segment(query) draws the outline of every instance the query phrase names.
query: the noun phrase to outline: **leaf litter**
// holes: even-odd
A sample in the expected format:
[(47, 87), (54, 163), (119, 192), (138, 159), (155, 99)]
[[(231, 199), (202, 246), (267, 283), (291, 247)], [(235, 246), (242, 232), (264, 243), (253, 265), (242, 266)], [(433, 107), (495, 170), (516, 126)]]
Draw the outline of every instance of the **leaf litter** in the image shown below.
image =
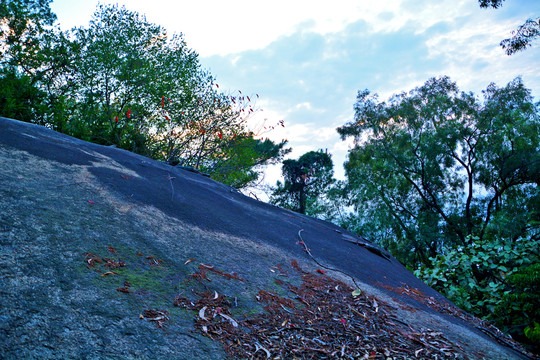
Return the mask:
[[(469, 358), (462, 348), (445, 338), (443, 334), (429, 329), (416, 329), (395, 317), (391, 307), (360, 291), (318, 272), (313, 274), (303, 271), (294, 260), (292, 266), (301, 274), (302, 284), (298, 286), (279, 281), (293, 295), (289, 298), (261, 289), (254, 299), (264, 307), (264, 312), (255, 316), (233, 315), (230, 309), (232, 305), (227, 297), (214, 291), (193, 292), (199, 299), (191, 300), (177, 295), (173, 305), (193, 311), (198, 315), (194, 317), (195, 331), (222, 343), (229, 357), (251, 359), (339, 359), (465, 359)], [(209, 269), (202, 265), (198, 270)]]

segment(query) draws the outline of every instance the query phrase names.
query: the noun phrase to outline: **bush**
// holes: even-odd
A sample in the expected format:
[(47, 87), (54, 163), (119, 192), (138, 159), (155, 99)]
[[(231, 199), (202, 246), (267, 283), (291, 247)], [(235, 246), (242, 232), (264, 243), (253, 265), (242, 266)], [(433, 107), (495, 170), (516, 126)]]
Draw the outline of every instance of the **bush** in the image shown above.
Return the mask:
[(432, 267), (420, 267), (414, 273), (418, 277), (451, 300), (462, 309), (492, 322), (502, 330), (532, 348), (538, 350), (540, 314), (540, 297), (538, 296), (540, 288), (539, 240), (529, 239), (520, 239), (511, 243), (500, 240), (487, 240), (481, 241), (472, 236), (471, 246), (452, 249), (443, 249), (442, 254), (430, 259)]

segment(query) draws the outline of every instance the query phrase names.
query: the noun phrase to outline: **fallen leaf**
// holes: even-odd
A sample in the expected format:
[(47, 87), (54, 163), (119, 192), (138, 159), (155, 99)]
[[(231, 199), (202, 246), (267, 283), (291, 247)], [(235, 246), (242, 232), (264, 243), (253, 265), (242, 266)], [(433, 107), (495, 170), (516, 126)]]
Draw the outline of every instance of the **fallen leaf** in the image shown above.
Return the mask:
[(205, 317), (205, 311), (207, 308), (207, 306), (204, 306), (204, 307), (200, 309), (199, 313), (199, 317), (204, 320), (207, 321), (209, 320)]
[(233, 327), (238, 327), (238, 323), (231, 317), (222, 313), (218, 314), (223, 317), (229, 321)]
[(102, 276), (113, 275), (119, 275), (115, 272), (112, 271), (108, 271), (104, 273), (100, 276), (104, 277)]
[(94, 204), (95, 204), (95, 202), (91, 200), (88, 200), (89, 203)]
[(183, 264), (186, 265), (193, 261), (194, 259), (195, 261), (195, 258), (191, 258), (189, 259)]
[(271, 357), (271, 353), (264, 347), (257, 342), (256, 343), (256, 348), (255, 352), (260, 351), (258, 350), (263, 350), (266, 354), (267, 358), (270, 358)]
[(362, 293), (361, 289), (357, 289), (353, 291), (352, 294), (353, 297), (357, 297), (361, 295)]
[(318, 269), (317, 268), (317, 272), (321, 274), (324, 274), (326, 272), (324, 270)]

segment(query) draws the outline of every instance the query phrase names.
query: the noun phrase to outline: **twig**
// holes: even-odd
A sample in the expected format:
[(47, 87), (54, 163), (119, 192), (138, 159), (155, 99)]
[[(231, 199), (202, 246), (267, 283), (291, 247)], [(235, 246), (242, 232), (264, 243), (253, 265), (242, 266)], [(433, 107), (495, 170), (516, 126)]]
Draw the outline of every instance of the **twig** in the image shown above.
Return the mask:
[(356, 287), (356, 288), (360, 288), (360, 286), (358, 285), (353, 277), (347, 273), (342, 271), (338, 269), (330, 268), (324, 265), (323, 265), (314, 258), (301, 235), (301, 234), (304, 230), (305, 229), (301, 229), (298, 233), (298, 237), (300, 238), (300, 243), (303, 245), (304, 249), (308, 254), (314, 261), (317, 264), (321, 267), (331, 271), (333, 271), (341, 273), (347, 276), (352, 280)]
[(171, 201), (173, 200), (174, 196), (174, 188), (172, 183), (172, 179), (174, 179), (168, 172), (168, 177), (167, 177), (170, 183), (171, 187)]

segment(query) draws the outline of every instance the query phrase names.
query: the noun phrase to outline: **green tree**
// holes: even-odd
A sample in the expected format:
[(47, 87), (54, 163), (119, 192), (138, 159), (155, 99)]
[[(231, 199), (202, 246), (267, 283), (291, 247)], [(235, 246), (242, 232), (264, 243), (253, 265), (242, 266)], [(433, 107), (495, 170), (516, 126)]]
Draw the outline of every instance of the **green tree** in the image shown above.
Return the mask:
[[(81, 136), (93, 136), (89, 140), (106, 144), (110, 143), (175, 164), (193, 167), (210, 174), (213, 178), (237, 187), (243, 187), (257, 179), (260, 173), (260, 166), (280, 159), (283, 155), (285, 142), (278, 144), (269, 141), (258, 141), (248, 128), (247, 121), (254, 111), (250, 97), (228, 95), (219, 91), (214, 78), (200, 67), (197, 53), (188, 48), (181, 34), (168, 37), (165, 29), (149, 22), (139, 14), (114, 5), (100, 5), (88, 27), (77, 29), (74, 33), (79, 49), (77, 60), (77, 87), (74, 94), (79, 98), (74, 118), (81, 122), (72, 122), (82, 131)], [(97, 129), (95, 133), (88, 134), (87, 128)]]
[(286, 141), (275, 143), (268, 139), (256, 139), (254, 134), (248, 132), (242, 135), (234, 137), (231, 139), (223, 139), (223, 143), (204, 165), (202, 170), (211, 174), (214, 179), (221, 182), (236, 188), (244, 188), (256, 183), (260, 178), (262, 167), (268, 165), (275, 164), (282, 160), (285, 155), (291, 150), (285, 147)]
[(58, 81), (59, 75), (65, 72), (69, 64), (65, 61), (66, 45), (66, 38), (52, 28), (56, 17), (49, 7), (50, 0), (4, 0), (0, 4), (0, 114), (22, 120), (46, 124), (53, 113), (54, 105), (49, 101), (50, 97), (48, 93), (53, 82)]
[[(513, 32), (513, 37), (502, 40), (500, 46), (506, 51), (507, 55), (511, 55), (517, 52), (524, 50), (531, 45), (535, 39), (540, 37), (540, 17), (535, 18), (537, 19), (529, 18)], [(480, 7), (485, 8), (491, 7), (496, 9), (502, 6), (503, 0), (479, 0)]]
[(39, 69), (42, 60), (41, 57), (44, 43), (44, 39), (50, 32), (50, 28), (54, 23), (57, 17), (52, 12), (49, 5), (53, 0), (3, 0), (0, 4), (0, 40), (2, 44), (0, 48), (0, 63), (2, 67), (8, 66), (13, 67), (17, 66), (28, 75)]
[(162, 113), (162, 97), (167, 97), (168, 112), (172, 117), (178, 110), (188, 112), (201, 88), (206, 90), (211, 80), (204, 77), (199, 68), (196, 54), (188, 48), (180, 36), (174, 36), (169, 39), (165, 30), (159, 26), (148, 22), (145, 17), (116, 5), (99, 5), (88, 27), (73, 30), (71, 36), (78, 49), (73, 63), (77, 70), (69, 83), (73, 84), (66, 95), (72, 100), (73, 105), (69, 110), (69, 121), (60, 130), (89, 141), (105, 144), (115, 144), (123, 148), (150, 156), (167, 123)]
[(64, 32), (52, 28), (55, 18), (49, 7), (49, 0), (10, 0), (0, 4), (2, 52), (0, 67), (0, 114), (37, 123), (85, 140), (107, 145), (116, 145), (122, 148), (171, 163), (194, 167), (207, 172), (215, 178), (235, 186), (245, 186), (259, 177), (262, 165), (280, 160), (285, 153), (285, 142), (277, 143), (255, 140), (256, 135), (247, 127), (247, 121), (254, 112), (250, 97), (227, 95), (219, 91), (213, 77), (200, 66), (197, 53), (188, 47), (181, 35), (169, 36), (161, 26), (148, 22), (144, 16), (117, 5), (99, 5), (88, 26)]
[(540, 17), (535, 19), (529, 18), (515, 30), (511, 33), (514, 35), (510, 38), (505, 39), (501, 41), (500, 45), (505, 51), (507, 55), (511, 55), (517, 52), (524, 50), (528, 47), (531, 46), (535, 39), (540, 38)]
[[(359, 92), (355, 106), (355, 120), (337, 129), (342, 138), (353, 137), (357, 145), (349, 153), (346, 170), (352, 201), (356, 211), (353, 227), (364, 236), (385, 246), (406, 264), (415, 268), (418, 263), (429, 264), (429, 258), (437, 255), (444, 246), (469, 246), (469, 235), (477, 236), (481, 240), (502, 236), (511, 242), (521, 237), (538, 237), (538, 189), (540, 137), (539, 104), (533, 104), (530, 92), (518, 77), (502, 89), (491, 84), (484, 93), (483, 103), (471, 93), (460, 92), (456, 85), (447, 77), (429, 79), (422, 87), (394, 96), (387, 102), (381, 102), (367, 90)], [(504, 225), (512, 221), (512, 227)]]
[(334, 182), (333, 173), (333, 163), (330, 155), (326, 152), (320, 151), (311, 151), (306, 153), (296, 160), (290, 159), (283, 161), (282, 170), (282, 174), (284, 178), (284, 183), (278, 181), (270, 199), (271, 203), (303, 214), (314, 215), (318, 214), (316, 203), (327, 191)]

